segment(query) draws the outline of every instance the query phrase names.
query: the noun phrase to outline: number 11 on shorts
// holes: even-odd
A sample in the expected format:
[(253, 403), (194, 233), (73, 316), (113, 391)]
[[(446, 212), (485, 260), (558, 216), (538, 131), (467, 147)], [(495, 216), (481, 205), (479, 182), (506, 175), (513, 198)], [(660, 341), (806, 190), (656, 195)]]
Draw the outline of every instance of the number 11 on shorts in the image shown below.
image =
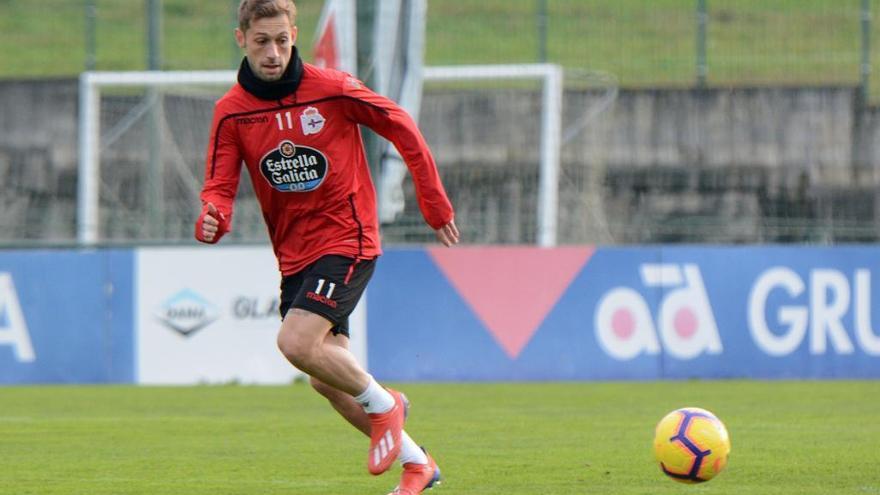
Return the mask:
[[(336, 284), (331, 281), (328, 285), (328, 289), (325, 297), (331, 299), (336, 286)], [(317, 287), (315, 291), (316, 294), (320, 295), (326, 282), (324, 278), (318, 280)]]

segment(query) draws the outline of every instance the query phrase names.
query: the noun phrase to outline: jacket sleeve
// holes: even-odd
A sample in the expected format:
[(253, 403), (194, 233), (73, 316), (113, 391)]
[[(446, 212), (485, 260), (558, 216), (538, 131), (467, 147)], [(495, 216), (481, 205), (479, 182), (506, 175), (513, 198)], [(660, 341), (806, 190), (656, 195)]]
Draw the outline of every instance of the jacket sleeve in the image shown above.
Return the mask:
[(453, 220), (454, 211), (443, 186), (433, 157), (425, 140), (411, 116), (393, 101), (368, 89), (358, 79), (348, 76), (343, 84), (343, 93), (347, 97), (346, 109), (347, 117), (357, 123), (367, 126), (392, 143), (400, 154), (412, 175), (419, 206), (425, 220), (432, 228), (439, 229)]
[(232, 118), (227, 117), (219, 104), (215, 107), (210, 137), (207, 150), (204, 185), (200, 196), (202, 204), (213, 203), (221, 215), (225, 217), (225, 222), (221, 222), (220, 236), (230, 230), (233, 212), (233, 204), (241, 176), (242, 158), (238, 144), (238, 139), (236, 127)]

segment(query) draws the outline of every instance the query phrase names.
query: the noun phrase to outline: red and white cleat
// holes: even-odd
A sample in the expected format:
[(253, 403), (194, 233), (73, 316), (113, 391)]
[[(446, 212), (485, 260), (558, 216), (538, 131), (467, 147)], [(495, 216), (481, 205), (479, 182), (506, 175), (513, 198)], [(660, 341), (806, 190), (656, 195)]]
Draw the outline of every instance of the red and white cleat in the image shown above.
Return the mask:
[(409, 404), (405, 396), (401, 393), (392, 389), (387, 389), (394, 398), (395, 404), (389, 411), (382, 413), (369, 414), (371, 429), (371, 434), (368, 463), (368, 468), (371, 474), (378, 475), (388, 470), (399, 455), (401, 446), (401, 436)]
[(400, 484), (388, 495), (417, 495), (439, 483), (441, 479), (441, 474), (439, 468), (433, 458), (426, 452), (428, 460), (428, 464), (422, 464), (408, 463), (403, 465), (403, 470)]

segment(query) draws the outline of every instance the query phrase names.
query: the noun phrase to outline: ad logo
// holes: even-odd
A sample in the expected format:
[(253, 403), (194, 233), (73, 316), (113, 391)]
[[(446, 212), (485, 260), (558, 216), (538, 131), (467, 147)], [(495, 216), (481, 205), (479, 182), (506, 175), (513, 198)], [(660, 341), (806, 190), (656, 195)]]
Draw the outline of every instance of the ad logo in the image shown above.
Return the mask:
[[(852, 288), (847, 277), (841, 271), (830, 269), (814, 269), (809, 272), (809, 288), (799, 274), (786, 267), (774, 267), (763, 272), (752, 287), (748, 304), (748, 319), (751, 335), (758, 347), (771, 356), (785, 356), (795, 351), (806, 337), (809, 328), (809, 352), (814, 355), (827, 354), (829, 341), (836, 354), (852, 354), (855, 348), (844, 324), (845, 318), (852, 305), (856, 341), (865, 353), (871, 355), (880, 355), (880, 337), (874, 333), (871, 320), (871, 272), (866, 269), (856, 269)], [(808, 289), (807, 301), (801, 304), (783, 304), (801, 296)], [(768, 307), (776, 310), (768, 312)]]
[(672, 357), (680, 359), (692, 359), (704, 353), (719, 354), (723, 349), (716, 322), (698, 266), (693, 264), (641, 264), (640, 269), (641, 279), (645, 288), (666, 288), (659, 302), (657, 314), (653, 316), (644, 296), (635, 289), (627, 287), (616, 287), (604, 294), (597, 306), (594, 319), (596, 335), (600, 345), (609, 356), (619, 360), (629, 360), (641, 354), (656, 355), (663, 349)]
[(219, 312), (216, 307), (197, 293), (189, 289), (183, 289), (165, 301), (155, 312), (155, 316), (169, 328), (184, 336), (188, 336), (214, 322), (219, 316)]
[(7, 345), (12, 347), (18, 362), (32, 362), (36, 359), (26, 322), (21, 307), (11, 274), (4, 272), (0, 274), (0, 346)]

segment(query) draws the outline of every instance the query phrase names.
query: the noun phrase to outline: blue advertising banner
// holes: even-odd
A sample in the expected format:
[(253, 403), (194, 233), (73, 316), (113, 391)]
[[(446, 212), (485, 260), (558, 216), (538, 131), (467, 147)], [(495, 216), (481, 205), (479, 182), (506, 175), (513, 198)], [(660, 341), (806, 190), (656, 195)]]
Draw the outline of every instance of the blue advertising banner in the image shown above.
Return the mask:
[(757, 378), (880, 378), (880, 320), (873, 310), (880, 302), (871, 289), (880, 273), (880, 249), (873, 247), (680, 247), (656, 246), (625, 248), (468, 248), (388, 251), (380, 260), (368, 296), (369, 362), (372, 374), (384, 380), (577, 380), (752, 377)]
[(0, 383), (86, 383), (131, 382), (133, 378), (133, 329), (132, 252), (124, 250), (48, 251), (0, 251)]
[[(873, 247), (602, 247), (581, 246), (546, 249), (527, 247), (480, 247), (445, 249), (390, 249), (379, 261), (367, 298), (368, 360), (370, 371), (381, 380), (584, 380), (722, 378), (880, 378), (880, 320), (874, 310), (880, 302), (872, 289), (878, 277), (880, 249)], [(136, 296), (133, 277), (135, 252), (126, 250), (0, 252), (0, 383), (81, 383), (134, 382), (136, 373)], [(151, 290), (162, 292), (161, 284), (150, 283)]]

